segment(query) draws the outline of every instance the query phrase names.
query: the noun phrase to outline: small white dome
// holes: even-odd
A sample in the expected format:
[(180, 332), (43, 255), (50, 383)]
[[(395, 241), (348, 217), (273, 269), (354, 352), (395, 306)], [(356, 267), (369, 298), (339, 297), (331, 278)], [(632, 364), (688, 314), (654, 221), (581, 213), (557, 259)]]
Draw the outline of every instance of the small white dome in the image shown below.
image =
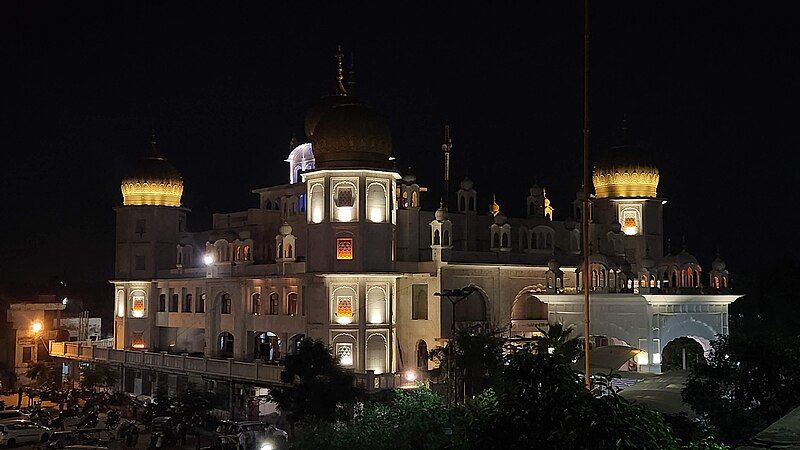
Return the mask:
[(541, 187), (538, 186), (538, 184), (534, 184), (534, 186), (530, 188), (530, 192), (529, 190), (531, 196), (538, 196), (542, 195), (543, 191)]
[(435, 219), (440, 222), (441, 222), (445, 220), (447, 215), (447, 210), (444, 206), (440, 206), (435, 212)]
[(548, 263), (548, 268), (552, 271), (556, 271), (560, 269), (560, 264), (553, 256)]
[(712, 263), (712, 268), (717, 271), (724, 271), (726, 267), (726, 264), (724, 260), (718, 255)]
[(460, 185), (461, 189), (467, 191), (472, 189), (474, 185), (473, 181), (468, 177), (466, 177), (461, 181)]
[(502, 213), (503, 212), (497, 212), (499, 213), (494, 216), (494, 223), (498, 225), (503, 225), (505, 224), (507, 220), (507, 216)]
[(412, 173), (408, 173), (404, 175), (402, 179), (407, 184), (414, 184), (416, 181), (416, 176)]
[(289, 222), (284, 221), (282, 225), (280, 226), (279, 230), (279, 234), (282, 236), (286, 236), (291, 234), (293, 230), (291, 226), (287, 223)]

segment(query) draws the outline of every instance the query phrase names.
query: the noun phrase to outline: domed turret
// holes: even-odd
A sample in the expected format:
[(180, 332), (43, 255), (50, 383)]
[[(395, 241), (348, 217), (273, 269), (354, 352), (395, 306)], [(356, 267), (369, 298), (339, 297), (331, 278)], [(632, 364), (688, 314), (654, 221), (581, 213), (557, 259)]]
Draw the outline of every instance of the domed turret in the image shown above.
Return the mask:
[(543, 194), (543, 190), (538, 184), (534, 184), (534, 186), (530, 188), (529, 192), (531, 196), (540, 196)]
[(622, 226), (618, 221), (614, 220), (611, 225), (611, 230), (613, 233), (618, 234), (621, 232)]
[(716, 271), (724, 271), (726, 267), (726, 264), (724, 260), (717, 253), (717, 255), (713, 262), (712, 263), (712, 269)]
[(469, 177), (465, 177), (461, 182), (459, 187), (463, 190), (468, 191), (472, 189), (474, 187), (474, 183)]
[(597, 198), (640, 197), (657, 197), (657, 189), (659, 181), (659, 172), (648, 156), (646, 152), (634, 145), (623, 145), (610, 148), (607, 155), (595, 167), (592, 178)]
[(548, 268), (552, 271), (556, 271), (560, 269), (560, 264), (553, 256), (548, 263)]
[(440, 222), (444, 221), (446, 219), (447, 215), (447, 210), (441, 203), (440, 206), (435, 212), (435, 219)]
[(286, 221), (285, 220), (279, 228), (279, 234), (282, 236), (287, 236), (291, 234), (293, 230), (292, 226)]
[(402, 178), (403, 182), (410, 185), (410, 184), (414, 184), (416, 181), (416, 175), (415, 175), (409, 171), (409, 173), (406, 173)]
[(387, 121), (373, 109), (360, 103), (350, 103), (336, 106), (332, 108), (321, 117), (315, 128), (312, 138), (316, 166), (318, 169), (331, 168), (389, 168), (392, 147), (391, 136)]
[(142, 205), (179, 207), (183, 190), (183, 184), (180, 173), (171, 163), (157, 151), (155, 137), (154, 135), (151, 139), (151, 151), (145, 156), (139, 159), (127, 176), (122, 179), (121, 186), (124, 205)]

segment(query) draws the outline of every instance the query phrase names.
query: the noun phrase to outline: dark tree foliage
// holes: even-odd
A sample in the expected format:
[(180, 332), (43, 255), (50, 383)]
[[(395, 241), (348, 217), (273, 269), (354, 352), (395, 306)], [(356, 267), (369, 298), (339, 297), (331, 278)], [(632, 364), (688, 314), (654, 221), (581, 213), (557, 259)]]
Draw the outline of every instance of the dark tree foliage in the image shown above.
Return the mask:
[(795, 275), (800, 268), (800, 261), (790, 260), (765, 264), (763, 272), (743, 275), (736, 290), (748, 293), (730, 306), (730, 334), (712, 343), (713, 351), (708, 361), (697, 366), (692, 372), (683, 393), (684, 400), (714, 428), (725, 442), (735, 444), (744, 442), (800, 404), (800, 302), (797, 295)]
[(353, 421), (349, 423), (340, 422), (336, 424), (322, 423), (317, 421), (304, 423), (297, 427), (297, 431), (291, 447), (301, 449), (311, 448), (388, 450), (393, 449), (435, 449), (444, 448), (450, 440), (450, 418), (440, 396), (425, 387), (408, 391), (397, 391), (389, 400), (382, 402), (372, 402), (365, 405), (361, 411), (356, 413)]
[(118, 369), (108, 364), (94, 363), (81, 370), (81, 387), (86, 390), (93, 390), (96, 388), (106, 388), (111, 387), (118, 381), (119, 377)]
[(453, 354), (453, 364), (452, 369), (457, 386), (464, 386), (462, 391), (468, 398), (479, 393), (486, 388), (492, 385), (493, 380), (502, 369), (503, 361), (503, 349), (505, 329), (495, 325), (485, 324), (472, 326), (459, 327), (451, 341)]
[(736, 334), (720, 338), (712, 343), (713, 352), (708, 361), (697, 366), (690, 375), (683, 393), (683, 399), (698, 413), (705, 417), (717, 430), (724, 441), (731, 444), (742, 443), (796, 407), (800, 401), (800, 344), (796, 338), (792, 339), (779, 335), (767, 333), (759, 337), (755, 334)]
[(39, 362), (30, 363), (26, 371), (25, 376), (31, 380), (35, 386), (45, 388), (53, 386), (56, 380), (57, 375), (53, 368), (52, 363), (39, 361)]
[(506, 359), (507, 365), (495, 390), (487, 390), (474, 400), (468, 401), (455, 413), (454, 445), (460, 448), (525, 448), (535, 441), (538, 448), (592, 448), (657, 449), (674, 448), (678, 445), (671, 430), (660, 415), (641, 406), (632, 404), (618, 395), (611, 389), (603, 389), (609, 394), (597, 397), (583, 388), (578, 375), (570, 368), (571, 358), (558, 352), (534, 354), (520, 351), (510, 354)]
[(338, 418), (337, 412), (342, 408), (353, 404), (356, 399), (356, 390), (352, 373), (343, 369), (329, 347), (319, 340), (305, 339), (300, 343), (297, 353), (286, 357), (284, 369), (281, 374), (281, 379), (287, 386), (272, 389), (270, 393), (272, 400), (276, 402), (280, 410), (287, 413), (288, 420), (293, 423), (307, 419), (314, 419), (332, 422)]

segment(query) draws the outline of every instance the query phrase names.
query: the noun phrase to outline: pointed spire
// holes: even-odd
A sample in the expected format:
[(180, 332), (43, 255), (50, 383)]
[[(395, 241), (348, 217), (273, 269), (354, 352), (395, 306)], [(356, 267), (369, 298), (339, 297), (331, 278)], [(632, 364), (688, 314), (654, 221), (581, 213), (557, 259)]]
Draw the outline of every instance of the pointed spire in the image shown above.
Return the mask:
[(667, 255), (671, 255), (671, 238), (667, 238), (667, 244), (666, 242), (667, 249), (666, 253)]
[(681, 248), (684, 253), (687, 249), (686, 239), (685, 234), (683, 234), (681, 240)]
[(625, 114), (623, 117), (621, 124), (622, 140), (623, 143), (628, 143), (629, 139), (628, 130), (629, 132), (630, 125)]
[(344, 86), (343, 63), (344, 53), (343, 55), (341, 45), (339, 45), (335, 57), (337, 65), (336, 88), (336, 94), (345, 96), (348, 95), (347, 91)]
[(152, 155), (153, 156), (157, 158), (163, 158), (163, 157), (160, 153), (157, 148), (157, 143), (155, 127), (154, 125), (151, 125), (151, 129), (150, 144)]
[(289, 150), (290, 152), (295, 149), (298, 145), (298, 142), (295, 135), (293, 133), (292, 136), (289, 142)]
[(350, 60), (348, 76), (347, 87), (349, 95), (354, 95), (356, 82), (355, 81), (354, 58), (354, 52), (351, 52), (350, 56)]

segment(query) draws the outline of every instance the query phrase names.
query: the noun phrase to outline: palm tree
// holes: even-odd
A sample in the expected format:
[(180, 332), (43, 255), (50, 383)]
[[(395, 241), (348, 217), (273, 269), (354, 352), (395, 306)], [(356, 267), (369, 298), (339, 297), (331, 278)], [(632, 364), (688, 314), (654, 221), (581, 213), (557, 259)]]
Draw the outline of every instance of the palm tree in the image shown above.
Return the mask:
[(557, 322), (555, 323), (549, 323), (546, 330), (538, 326), (535, 327), (541, 334), (533, 338), (535, 350), (540, 353), (554, 354), (562, 356), (573, 362), (581, 352), (580, 341), (578, 338), (569, 338), (575, 328), (571, 325), (565, 327), (563, 323)]

